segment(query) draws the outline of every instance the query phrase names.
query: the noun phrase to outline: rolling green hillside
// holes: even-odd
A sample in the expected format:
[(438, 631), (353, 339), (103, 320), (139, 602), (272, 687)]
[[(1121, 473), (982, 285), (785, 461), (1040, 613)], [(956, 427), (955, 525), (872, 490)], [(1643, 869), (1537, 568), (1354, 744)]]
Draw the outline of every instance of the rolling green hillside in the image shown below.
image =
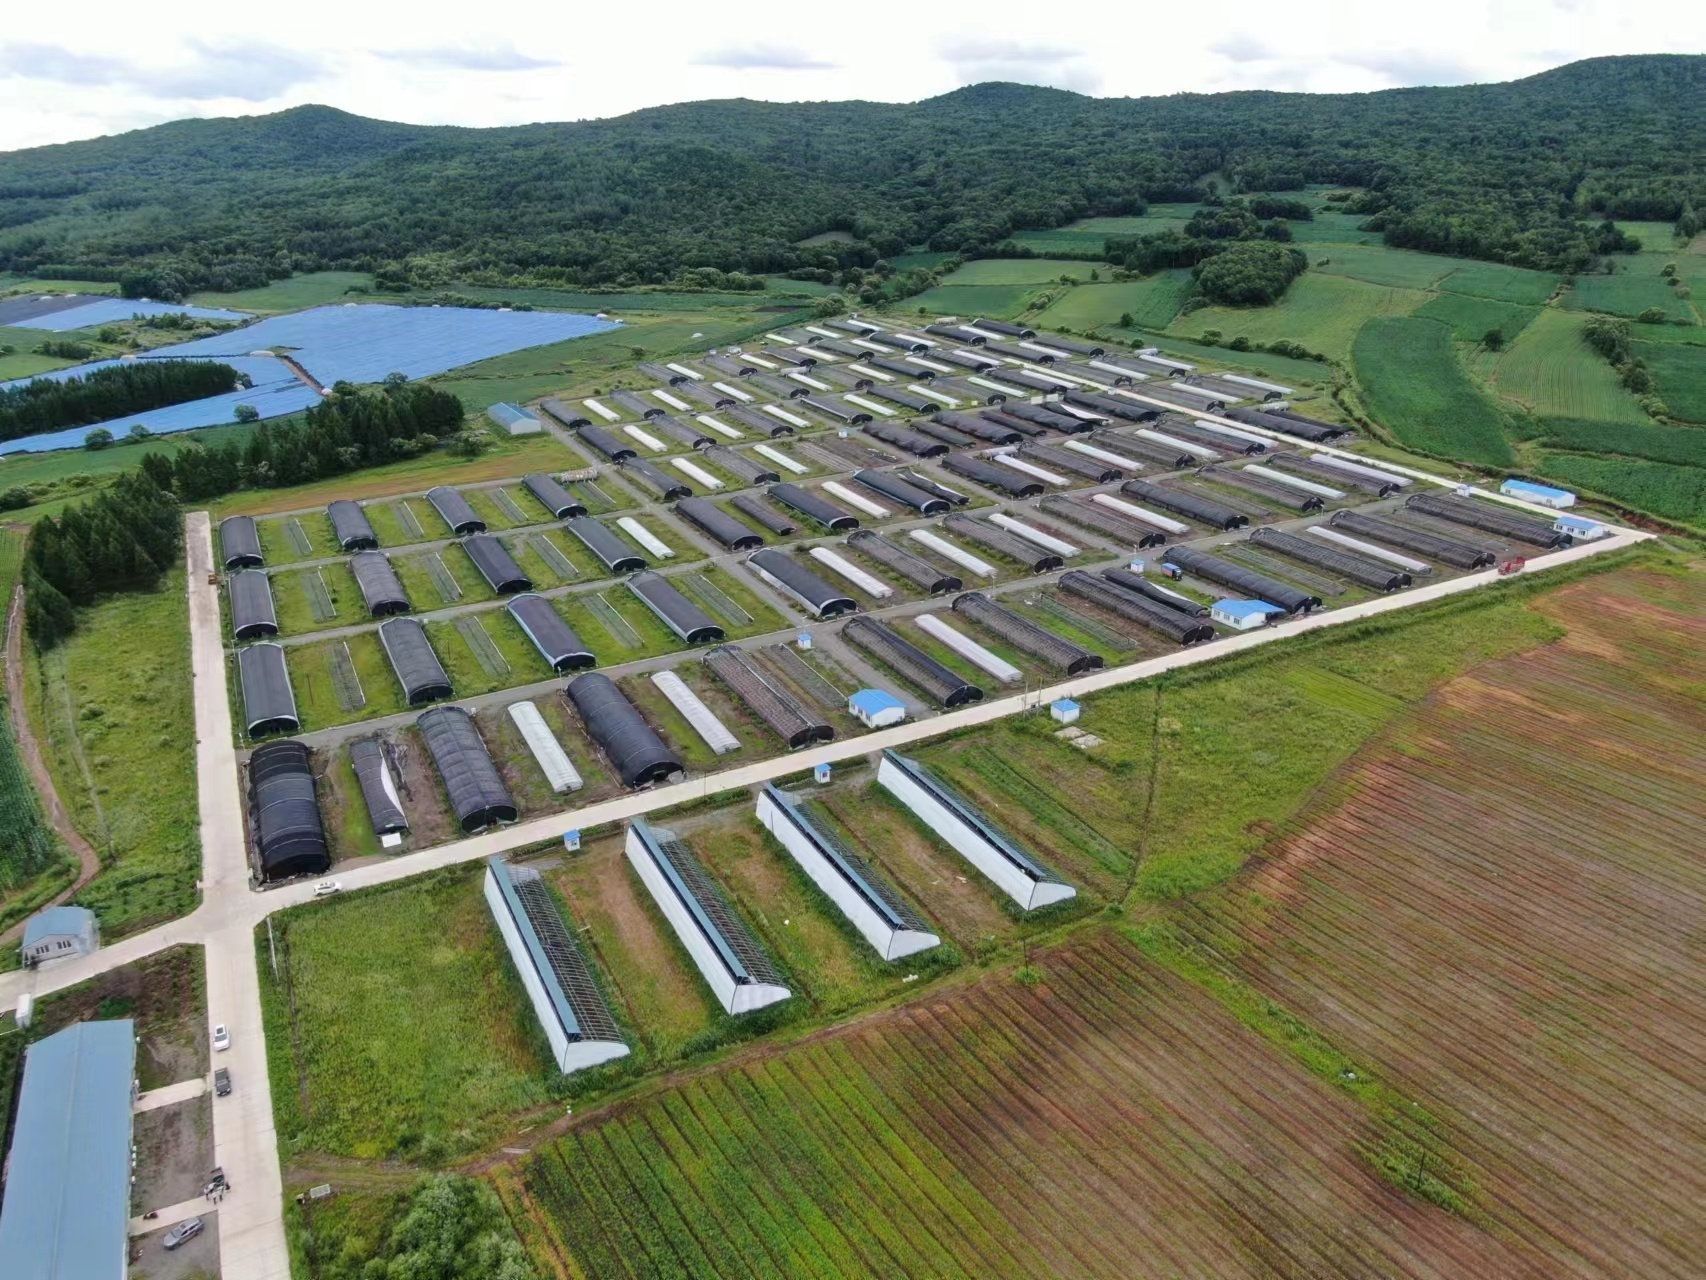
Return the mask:
[[(1313, 182), (1361, 189), (1340, 235), (1550, 270), (1582, 266), (1595, 256), (1592, 222), (1607, 216), (1660, 222), (1706, 204), (1706, 58), (1681, 55), (1591, 59), (1512, 83), (1330, 96), (1257, 92), (1097, 100), (1057, 90), (985, 83), (916, 104), (708, 102), (656, 108), (609, 120), (482, 129), (394, 125), (315, 106), (254, 118), (184, 121), (112, 137), (0, 155), (0, 271), (113, 279), (142, 270), (153, 289), (243, 289), (311, 270), (375, 271), (380, 284), (486, 278), (492, 283), (633, 284), (693, 278), (693, 270), (752, 275), (864, 263), (920, 243), (934, 250), (979, 251), (1024, 230), (1048, 231), (1087, 216), (1129, 218), (1160, 202), (1196, 200), (1208, 189), (1296, 191)], [(1371, 280), (1409, 288), (1432, 281)]]

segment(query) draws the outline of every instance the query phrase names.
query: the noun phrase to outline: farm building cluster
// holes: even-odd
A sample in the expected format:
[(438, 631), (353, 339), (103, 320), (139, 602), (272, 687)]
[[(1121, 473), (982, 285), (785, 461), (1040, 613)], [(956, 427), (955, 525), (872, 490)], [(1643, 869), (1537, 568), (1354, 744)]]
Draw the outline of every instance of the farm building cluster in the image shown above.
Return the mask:
[[(601, 395), (493, 410), (509, 430), (537, 421), (583, 457), (575, 470), (222, 523), (221, 534), (259, 879), (318, 874), (353, 849), (322, 817), (329, 786), (383, 845), (426, 844), (594, 798), (962, 707), (995, 693), (1033, 687), (1457, 574), (1510, 566), (1599, 531), (1590, 519), (1547, 514), (1440, 487), (1348, 449), (1348, 429), (1300, 411), (1284, 385), (994, 320), (906, 327), (848, 317), (769, 334), (756, 344), (638, 368)], [(1027, 907), (1062, 888), (1036, 860), (988, 839), (989, 875)], [(885, 767), (899, 790), (929, 791), (898, 759)], [(938, 798), (941, 833), (975, 831)], [(670, 864), (667, 838), (640, 835), (654, 865)]]

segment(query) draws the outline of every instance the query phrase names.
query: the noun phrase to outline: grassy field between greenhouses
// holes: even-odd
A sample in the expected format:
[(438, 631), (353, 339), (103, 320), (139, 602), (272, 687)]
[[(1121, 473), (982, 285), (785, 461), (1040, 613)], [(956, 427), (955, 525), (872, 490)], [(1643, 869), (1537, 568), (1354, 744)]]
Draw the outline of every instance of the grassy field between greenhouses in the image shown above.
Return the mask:
[(1346, 360), (1358, 332), (1372, 317), (1409, 315), (1427, 299), (1419, 290), (1366, 283), (1361, 280), (1309, 272), (1298, 279), (1276, 305), (1258, 308), (1202, 307), (1174, 321), (1169, 329), (1187, 337), (1198, 337), (1210, 330), (1218, 330), (1226, 341), (1242, 336), (1253, 342), (1291, 341), (1336, 360)]

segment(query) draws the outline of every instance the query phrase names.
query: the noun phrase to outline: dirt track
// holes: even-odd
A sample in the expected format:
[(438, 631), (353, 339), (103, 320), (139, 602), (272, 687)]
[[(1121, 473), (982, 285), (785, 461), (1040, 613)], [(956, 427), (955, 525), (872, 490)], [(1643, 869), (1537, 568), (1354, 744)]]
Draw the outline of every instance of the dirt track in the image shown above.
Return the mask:
[[(28, 718), (23, 687), (24, 657), (23, 589), (21, 585), (15, 588), (8, 612), (5, 654), (7, 695), (13, 732), (49, 822), (77, 859), (80, 871), (75, 882), (45, 905), (57, 905), (66, 901), (92, 879), (100, 870), (100, 856), (73, 826), (44, 762), (42, 750)], [(23, 921), (0, 934), (0, 945), (10, 944), (22, 931)]]

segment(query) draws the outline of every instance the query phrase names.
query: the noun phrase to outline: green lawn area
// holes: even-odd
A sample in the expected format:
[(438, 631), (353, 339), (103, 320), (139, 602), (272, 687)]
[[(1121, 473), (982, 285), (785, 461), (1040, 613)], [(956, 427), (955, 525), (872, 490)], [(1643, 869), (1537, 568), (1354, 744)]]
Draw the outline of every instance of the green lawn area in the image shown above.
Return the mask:
[(145, 453), (156, 452), (172, 455), (191, 445), (230, 440), (245, 441), (255, 428), (235, 425), (155, 437), (142, 446), (118, 442), (108, 449), (93, 451), (78, 449), (7, 455), (0, 463), (0, 488), (27, 487), (36, 498), (36, 505), (6, 515), (9, 520), (32, 522), (50, 514), (58, 515), (67, 502), (87, 494), (122, 472), (137, 467)]
[(1205, 367), (1224, 366), (1259, 376), (1268, 375), (1286, 382), (1324, 382), (1330, 380), (1333, 372), (1328, 364), (1261, 352), (1237, 352), (1224, 347), (1201, 344), (1167, 334), (1159, 336), (1145, 333), (1133, 333), (1133, 337), (1143, 346), (1153, 345), (1166, 355), (1192, 362), (1199, 362)]
[(56, 786), (78, 829), (103, 854), (104, 868), (76, 899), (97, 912), (108, 939), (185, 914), (196, 906), (200, 862), (187, 608), (183, 570), (170, 572), (156, 592), (113, 596), (80, 613), (78, 631), (54, 650), (30, 659), (26, 691), (31, 717), (44, 744)]
[(1671, 254), (1682, 251), (1676, 247), (1675, 226), (1673, 222), (1619, 221), (1617, 224), (1620, 230), (1634, 237), (1642, 243), (1642, 252), (1658, 254)]
[(1589, 419), (1640, 424), (1651, 420), (1621, 383), (1614, 368), (1581, 340), (1583, 317), (1578, 313), (1545, 307), (1501, 353), (1478, 352), (1472, 363), (1478, 373), (1498, 395), (1538, 416)]
[[(702, 299), (697, 309), (622, 312), (623, 328), (516, 352), (454, 370), (429, 380), (461, 397), (471, 413), (479, 413), (497, 401), (524, 403), (547, 395), (584, 394), (607, 387), (612, 376), (630, 370), (636, 359), (658, 359), (736, 342), (799, 319), (796, 313), (761, 312), (756, 308), (780, 304), (761, 295), (728, 295), (744, 300), (746, 307), (706, 307)], [(636, 295), (636, 303), (655, 305), (654, 295)]]
[(553, 673), (507, 609), (497, 608), (464, 616), (480, 625), (505, 663), (494, 674), (485, 670), (470, 643), (459, 630), (458, 620), (433, 621), (426, 624), (428, 638), (450, 677), (457, 696), (465, 697), (544, 680)]
[[(347, 301), (370, 301), (374, 280), (369, 273), (345, 271), (324, 271), (298, 275), (257, 288), (233, 292), (203, 292), (192, 295), (190, 301), (198, 306), (257, 312), (282, 312)], [(354, 296), (349, 296), (352, 289), (357, 291)]]
[(1034, 297), (1047, 291), (1043, 284), (1019, 285), (941, 285), (898, 304), (903, 313), (916, 313), (921, 315), (986, 316), (997, 318), (1012, 318), (1027, 308)]
[(1327, 244), (1309, 250), (1310, 270), (1361, 280), (1371, 284), (1416, 289), (1432, 288), (1453, 272), (1469, 264), (1463, 259), (1390, 248), (1380, 245)]
[(1129, 314), (1134, 327), (1160, 329), (1172, 321), (1190, 290), (1189, 272), (1185, 270), (1160, 272), (1148, 278), (1127, 282), (1086, 283), (1066, 290), (1037, 317), (1036, 324), (1070, 328), (1081, 332), (1119, 325), (1122, 315)]
[(944, 286), (963, 286), (1044, 284), (1056, 281), (1064, 274), (1087, 282), (1093, 269), (1105, 274), (1108, 269), (1089, 262), (1059, 259), (1034, 258), (1030, 259), (981, 259), (968, 262), (942, 281)]
[(1522, 332), (1538, 313), (1536, 307), (1453, 293), (1441, 293), (1430, 298), (1413, 313), (1418, 316), (1441, 321), (1450, 327), (1455, 340), (1478, 343), (1489, 330), (1498, 329), (1508, 343)]
[(954, 255), (948, 252), (919, 250), (897, 255), (886, 260), (895, 270), (902, 271), (918, 267), (936, 267)]
[(278, 980), (273, 977), (265, 928), (257, 933), (272, 1089), (280, 1146), (287, 1157), (307, 1150), (366, 1159), (394, 1157), (435, 1163), (477, 1148), (497, 1134), (506, 1116), (549, 1101), (548, 1078), (554, 1071), (482, 895), (479, 864), (286, 912), (272, 918), (281, 962)]
[(1353, 349), (1353, 365), (1370, 414), (1405, 446), (1449, 458), (1503, 466), (1511, 461), (1506, 418), (1482, 389), (1469, 378), (1454, 350), (1449, 329), (1439, 322), (1411, 317), (1383, 317), (1370, 320), (1358, 334)]
[[(291, 681), (305, 732), (393, 714), (407, 709), (401, 689), (375, 629), (340, 639), (289, 647), (287, 654)], [(344, 650), (345, 645), (365, 699), (365, 705), (345, 710), (338, 700), (332, 665), (333, 653)]]
[(1564, 300), (1564, 305), (1572, 309), (1605, 312), (1631, 318), (1655, 308), (1663, 312), (1668, 320), (1694, 324), (1698, 322), (1687, 300), (1677, 296), (1677, 289), (1666, 285), (1659, 274), (1657, 261), (1643, 256), (1630, 260), (1629, 268), (1610, 275), (1580, 275)]
[(1255, 308), (1204, 307), (1174, 321), (1170, 328), (1183, 336), (1196, 337), (1211, 329), (1220, 329), (1225, 341), (1242, 335), (1254, 342), (1293, 341), (1335, 360), (1347, 359), (1357, 332), (1372, 317), (1410, 315), (1426, 300), (1426, 295), (1415, 289), (1390, 287), (1310, 270), (1299, 277), (1276, 305)]
[[(267, 567), (274, 568), (302, 561), (342, 554), (328, 515), (324, 511), (306, 515), (257, 521), (257, 532)], [(305, 552), (300, 550), (290, 528), (294, 521), (310, 548)]]
[(1466, 261), (1437, 285), (1442, 291), (1530, 305), (1537, 305), (1547, 300), (1558, 288), (1560, 277), (1555, 274), (1488, 262)]
[[(216, 519), (235, 514), (263, 515), (325, 506), (336, 498), (363, 500), (424, 491), (439, 484), (457, 485), (516, 476), (531, 471), (561, 470), (584, 465), (582, 459), (547, 433), (535, 436), (498, 439), (476, 459), (460, 458), (439, 450), (416, 458), (288, 488), (245, 490), (208, 503)], [(443, 526), (423, 501), (416, 505), (430, 536), (442, 536)]]
[[(1336, 245), (1381, 244), (1381, 233), (1360, 230), (1360, 225), (1367, 220), (1367, 215), (1340, 213), (1317, 210), (1313, 219), (1308, 221), (1288, 221), (1294, 243), (1302, 245)], [(1311, 255), (1325, 254), (1329, 250), (1310, 248)]]
[(38, 354), (33, 350), (34, 342), (27, 344), (23, 337), (26, 332), (32, 335), (41, 331), (12, 328), (0, 328), (0, 346), (11, 346), (17, 349), (11, 354), (0, 355), (0, 380), (8, 381), (13, 379), (34, 377), (51, 371), (67, 367), (76, 362), (56, 357)]
[[(275, 608), (282, 635), (298, 636), (370, 620), (363, 597), (347, 561), (318, 567), (272, 574), (271, 579)], [(323, 619), (315, 614), (313, 590), (317, 584), (324, 585), (326, 599), (332, 604), (332, 617)]]
[(1655, 343), (1642, 341), (1635, 344), (1636, 355), (1645, 363), (1652, 375), (1659, 395), (1674, 416), (1689, 422), (1706, 423), (1706, 347), (1680, 343)]

